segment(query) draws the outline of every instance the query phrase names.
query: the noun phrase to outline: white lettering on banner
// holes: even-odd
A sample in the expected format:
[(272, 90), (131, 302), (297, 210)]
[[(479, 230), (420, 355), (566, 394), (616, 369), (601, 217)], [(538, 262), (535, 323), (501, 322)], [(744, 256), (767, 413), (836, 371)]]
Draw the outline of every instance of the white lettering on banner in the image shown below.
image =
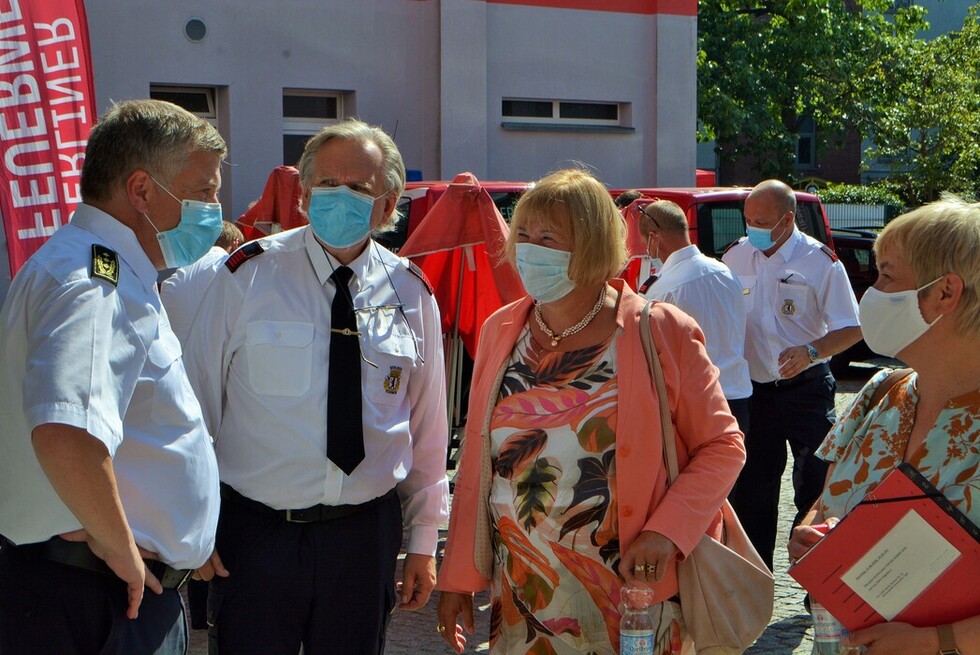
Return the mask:
[(62, 225), (61, 218), (61, 211), (57, 208), (50, 209), (51, 215), (51, 222), (45, 226), (43, 212), (37, 211), (33, 212), (34, 228), (18, 230), (18, 237), (22, 239), (37, 238), (49, 238)]
[(86, 144), (84, 127), (90, 123), (90, 112), (87, 105), (83, 38), (73, 20), (52, 11), (35, 11), (29, 2), (25, 16), (19, 0), (0, 0), (0, 148), (2, 152), (0, 177), (6, 177), (10, 204), (6, 207), (25, 211), (16, 215), (16, 236), (21, 240), (47, 238), (62, 225), (62, 216), (81, 200), (79, 183)]

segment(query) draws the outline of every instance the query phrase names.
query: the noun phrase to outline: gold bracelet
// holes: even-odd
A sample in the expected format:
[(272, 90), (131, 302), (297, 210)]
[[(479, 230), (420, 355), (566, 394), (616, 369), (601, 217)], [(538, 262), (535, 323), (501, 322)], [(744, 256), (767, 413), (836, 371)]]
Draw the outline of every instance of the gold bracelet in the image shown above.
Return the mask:
[(939, 639), (939, 648), (938, 655), (961, 655), (956, 644), (953, 631), (952, 626), (947, 624), (937, 626), (937, 630)]

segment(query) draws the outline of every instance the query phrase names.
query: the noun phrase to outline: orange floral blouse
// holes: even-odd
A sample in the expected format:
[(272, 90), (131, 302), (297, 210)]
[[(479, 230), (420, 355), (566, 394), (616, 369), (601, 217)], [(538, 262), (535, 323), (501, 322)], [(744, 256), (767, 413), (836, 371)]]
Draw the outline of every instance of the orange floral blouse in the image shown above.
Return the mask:
[(980, 397), (978, 389), (949, 400), (921, 446), (913, 453), (905, 453), (914, 421), (918, 397), (915, 372), (897, 382), (876, 407), (868, 408), (870, 398), (889, 372), (883, 369), (872, 378), (829, 434), (817, 454), (836, 465), (820, 499), (824, 516), (842, 518), (881, 482), (886, 474), (903, 461), (903, 457), (976, 524), (980, 524)]

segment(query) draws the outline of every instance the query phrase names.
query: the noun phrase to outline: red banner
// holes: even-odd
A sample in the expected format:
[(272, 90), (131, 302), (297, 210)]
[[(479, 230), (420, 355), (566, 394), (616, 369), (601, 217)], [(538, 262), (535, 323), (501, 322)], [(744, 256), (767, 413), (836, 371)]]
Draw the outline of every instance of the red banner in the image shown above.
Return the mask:
[(82, 0), (0, 0), (0, 149), (2, 156), (0, 171), (0, 213), (5, 230), (11, 275), (63, 224), (80, 201), (80, 178), (87, 136), (96, 117), (93, 76), (90, 63), (88, 33)]

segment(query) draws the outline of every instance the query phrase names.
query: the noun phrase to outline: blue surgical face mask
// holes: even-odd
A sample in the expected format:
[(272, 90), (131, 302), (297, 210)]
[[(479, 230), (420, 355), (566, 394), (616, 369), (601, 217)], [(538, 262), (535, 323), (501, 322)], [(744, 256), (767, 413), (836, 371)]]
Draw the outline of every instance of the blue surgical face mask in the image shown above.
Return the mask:
[(353, 246), (367, 238), (371, 229), (371, 220), (374, 204), (378, 198), (354, 191), (344, 185), (335, 187), (313, 188), (307, 213), (315, 235), (329, 247), (341, 249)]
[(772, 237), (772, 232), (774, 228), (759, 228), (747, 225), (746, 229), (749, 242), (752, 246), (761, 251), (766, 251), (771, 249), (776, 245), (776, 241), (781, 238), (786, 228), (785, 226), (778, 236), (774, 240)]
[(220, 204), (189, 200), (181, 200), (151, 176), (154, 182), (169, 195), (181, 204), (181, 215), (179, 224), (172, 229), (160, 232), (147, 214), (143, 214), (157, 233), (157, 239), (163, 255), (165, 264), (168, 268), (176, 268), (192, 264), (209, 251), (221, 233), (222, 223), (222, 208)]
[(516, 248), (516, 261), (519, 275), (528, 294), (540, 303), (549, 303), (559, 300), (574, 289), (575, 285), (568, 276), (568, 267), (571, 256), (569, 252), (544, 247), (529, 243), (517, 243)]

